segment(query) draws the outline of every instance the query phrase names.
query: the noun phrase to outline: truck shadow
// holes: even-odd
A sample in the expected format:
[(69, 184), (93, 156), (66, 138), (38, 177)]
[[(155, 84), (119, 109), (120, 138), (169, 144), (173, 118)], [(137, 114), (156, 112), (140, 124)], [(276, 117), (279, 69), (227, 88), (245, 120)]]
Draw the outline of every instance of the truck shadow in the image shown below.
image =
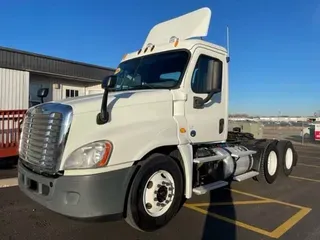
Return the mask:
[(134, 93), (130, 92), (126, 93), (125, 91), (125, 93), (121, 93), (114, 95), (114, 99), (108, 104), (107, 109), (109, 113), (109, 123), (112, 119), (112, 110), (116, 104), (120, 99), (127, 99), (131, 97)]
[(210, 197), (210, 206), (201, 208), (207, 211), (207, 213), (205, 221), (201, 240), (213, 240), (211, 239), (220, 240), (233, 240), (237, 239), (236, 230), (236, 226), (234, 223), (236, 220), (236, 213), (235, 208), (233, 204), (232, 192), (227, 188), (220, 189), (214, 190), (209, 193)]

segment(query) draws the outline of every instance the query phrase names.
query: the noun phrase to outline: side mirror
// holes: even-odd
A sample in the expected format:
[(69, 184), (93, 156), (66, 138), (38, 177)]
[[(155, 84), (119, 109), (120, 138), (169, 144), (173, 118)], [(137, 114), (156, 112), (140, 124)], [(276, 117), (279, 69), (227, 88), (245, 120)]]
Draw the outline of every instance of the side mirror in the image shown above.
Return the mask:
[(37, 97), (42, 98), (44, 98), (48, 96), (49, 90), (48, 88), (40, 88), (37, 93)]
[(115, 75), (109, 75), (111, 76), (106, 76), (108, 77), (104, 78), (101, 86), (103, 89), (107, 89), (108, 87), (108, 89), (113, 88), (116, 86), (117, 80), (117, 76)]
[(104, 92), (101, 107), (100, 113), (98, 113), (97, 118), (97, 124), (100, 125), (107, 123), (109, 119), (109, 114), (107, 110), (108, 95), (109, 89), (111, 89), (115, 87), (117, 82), (117, 76), (115, 75), (111, 75), (109, 76), (108, 76), (103, 79), (101, 87), (104, 89)]
[(208, 61), (207, 59), (203, 59), (199, 64), (201, 67), (202, 63), (207, 69), (207, 72), (205, 80), (205, 84), (206, 85), (202, 86), (201, 93), (207, 93), (208, 95), (204, 99), (200, 97), (195, 96), (194, 99), (194, 108), (198, 109), (204, 107), (204, 104), (208, 102), (212, 97), (214, 95), (221, 92), (222, 84), (222, 62), (220, 61), (215, 60), (211, 59)]
[(45, 102), (43, 100), (43, 98), (44, 98), (48, 96), (49, 90), (48, 88), (40, 88), (37, 93), (37, 98), (38, 96), (41, 100), (41, 103)]
[(205, 98), (204, 99), (200, 97), (194, 96), (194, 108), (198, 109), (203, 108), (205, 103), (206, 103), (211, 99), (213, 95), (221, 92), (221, 89), (212, 89), (209, 93), (208, 91), (208, 96)]

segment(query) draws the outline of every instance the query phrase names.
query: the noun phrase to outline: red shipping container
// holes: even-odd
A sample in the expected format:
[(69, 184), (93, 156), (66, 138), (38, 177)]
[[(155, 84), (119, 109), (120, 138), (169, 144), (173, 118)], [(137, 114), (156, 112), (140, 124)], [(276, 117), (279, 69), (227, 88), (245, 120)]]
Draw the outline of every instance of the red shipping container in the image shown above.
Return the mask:
[(315, 131), (314, 135), (315, 141), (320, 141), (320, 124), (315, 124)]

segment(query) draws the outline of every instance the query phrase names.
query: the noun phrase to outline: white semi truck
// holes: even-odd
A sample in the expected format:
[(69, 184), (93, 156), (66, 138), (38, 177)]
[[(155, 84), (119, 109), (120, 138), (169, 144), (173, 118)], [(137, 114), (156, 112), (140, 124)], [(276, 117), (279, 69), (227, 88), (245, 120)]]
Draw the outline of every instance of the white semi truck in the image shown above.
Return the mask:
[(124, 56), (114, 74), (103, 81), (104, 94), (100, 94), (41, 104), (29, 109), (24, 120), (19, 151), (18, 178), (20, 189), (29, 197), (47, 208), (70, 218), (85, 219), (116, 216), (126, 220), (131, 226), (142, 231), (154, 231), (165, 225), (177, 214), (184, 202), (195, 194), (200, 195), (215, 189), (227, 186), (233, 181), (241, 181), (253, 178), (263, 184), (273, 184), (279, 174), (288, 176), (297, 162), (297, 154), (291, 142), (263, 139), (254, 139), (244, 133), (228, 132), (228, 101), (229, 89), (228, 66), (229, 60), (228, 51), (224, 48), (203, 40), (207, 34), (212, 12), (207, 8), (203, 8), (153, 26), (142, 48)]

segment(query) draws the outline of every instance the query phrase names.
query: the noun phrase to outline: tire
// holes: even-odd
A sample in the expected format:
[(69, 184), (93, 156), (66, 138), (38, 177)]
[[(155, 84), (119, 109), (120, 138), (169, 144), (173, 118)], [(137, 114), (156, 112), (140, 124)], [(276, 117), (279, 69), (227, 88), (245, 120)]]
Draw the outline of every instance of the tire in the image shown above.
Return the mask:
[[(140, 231), (147, 232), (155, 231), (167, 225), (180, 209), (184, 198), (183, 177), (178, 163), (168, 156), (156, 153), (150, 156), (145, 160), (138, 163), (140, 168), (133, 180), (128, 196), (126, 210), (126, 215), (125, 219), (128, 224)], [(164, 206), (157, 206), (157, 204), (167, 204)], [(164, 179), (169, 184), (163, 184)]]
[[(270, 184), (274, 183), (277, 178), (279, 171), (280, 162), (279, 159), (279, 152), (277, 146), (277, 142), (271, 142), (266, 148), (262, 154), (261, 159), (259, 173), (259, 175), (253, 178), (257, 181), (265, 184)], [(270, 168), (268, 167), (268, 163), (270, 163)]]
[(295, 164), (296, 160), (295, 158), (297, 157), (294, 150), (293, 145), (290, 141), (279, 141), (277, 145), (278, 151), (279, 151), (280, 169), (280, 175), (283, 176), (288, 177), (291, 173)]

